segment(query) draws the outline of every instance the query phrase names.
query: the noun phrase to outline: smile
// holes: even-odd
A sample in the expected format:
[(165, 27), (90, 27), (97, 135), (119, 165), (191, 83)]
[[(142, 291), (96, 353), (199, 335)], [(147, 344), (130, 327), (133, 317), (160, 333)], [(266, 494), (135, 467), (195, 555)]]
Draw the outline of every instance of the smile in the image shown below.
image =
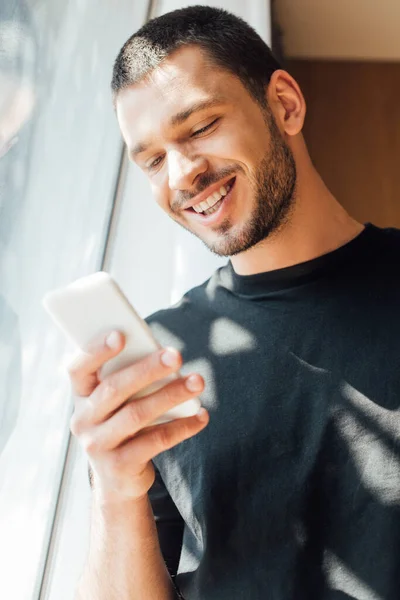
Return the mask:
[(229, 201), (232, 195), (232, 189), (234, 188), (236, 177), (234, 177), (218, 190), (212, 194), (204, 201), (187, 209), (186, 210), (192, 214), (192, 218), (199, 220), (204, 224), (211, 224), (223, 217), (226, 210), (230, 203)]
[(221, 186), (219, 190), (210, 195), (206, 200), (192, 207), (195, 212), (200, 213), (207, 215), (211, 214), (216, 211), (221, 203), (222, 198), (226, 196), (230, 190), (232, 186), (231, 181), (225, 186)]

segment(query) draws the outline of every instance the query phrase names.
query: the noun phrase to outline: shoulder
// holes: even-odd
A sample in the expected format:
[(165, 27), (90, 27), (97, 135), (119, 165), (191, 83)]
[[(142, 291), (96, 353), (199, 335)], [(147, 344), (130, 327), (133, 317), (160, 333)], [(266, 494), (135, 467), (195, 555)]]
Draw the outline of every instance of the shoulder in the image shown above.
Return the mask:
[(369, 225), (369, 234), (364, 246), (364, 250), (361, 255), (361, 263), (359, 263), (359, 273), (365, 277), (365, 281), (370, 292), (383, 298), (387, 301), (391, 298), (397, 302), (400, 296), (400, 278), (398, 277), (400, 261), (400, 229), (392, 227), (382, 228), (373, 225)]
[(177, 319), (181, 319), (190, 312), (194, 304), (198, 304), (205, 295), (205, 291), (210, 280), (208, 280), (203, 283), (187, 291), (177, 302), (170, 306), (159, 310), (146, 317), (146, 322), (150, 325), (156, 322), (172, 322)]
[(376, 259), (379, 263), (383, 258), (390, 262), (397, 262), (400, 256), (400, 229), (392, 227), (383, 228), (373, 225), (369, 225), (370, 231), (370, 247), (373, 252)]
[(219, 273), (221, 269), (217, 269), (210, 278), (199, 285), (194, 287), (184, 294), (179, 301), (172, 305), (149, 315), (145, 320), (149, 325), (155, 336), (162, 345), (171, 344), (178, 348), (182, 347), (184, 340), (193, 336), (192, 332), (199, 331), (199, 326), (207, 313), (213, 309), (214, 293), (219, 284)]

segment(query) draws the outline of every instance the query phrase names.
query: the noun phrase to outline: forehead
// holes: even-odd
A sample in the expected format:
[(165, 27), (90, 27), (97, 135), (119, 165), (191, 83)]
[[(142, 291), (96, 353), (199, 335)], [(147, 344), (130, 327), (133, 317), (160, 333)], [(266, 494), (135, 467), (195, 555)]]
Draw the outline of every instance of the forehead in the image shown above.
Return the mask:
[(180, 49), (165, 60), (142, 81), (119, 92), (116, 102), (117, 117), (125, 140), (129, 145), (133, 145), (133, 139), (145, 135), (146, 131), (151, 131), (156, 123), (165, 123), (176, 113), (196, 103), (216, 98), (222, 102), (232, 101), (235, 86), (242, 87), (239, 81), (230, 73), (212, 64), (210, 59), (198, 48), (193, 46)]

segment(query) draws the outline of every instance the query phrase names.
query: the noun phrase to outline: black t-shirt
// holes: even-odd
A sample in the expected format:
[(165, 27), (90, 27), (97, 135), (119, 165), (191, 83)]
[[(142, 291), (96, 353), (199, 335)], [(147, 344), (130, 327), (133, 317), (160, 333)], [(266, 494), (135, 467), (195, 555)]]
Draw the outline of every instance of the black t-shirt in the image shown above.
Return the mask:
[(382, 229), (370, 224), (355, 239), (333, 252), (294, 266), (249, 276), (236, 275), (230, 262), (215, 272), (207, 282), (189, 291), (176, 306), (153, 314), (147, 319), (160, 342), (180, 348), (184, 361), (183, 374), (196, 370), (205, 378), (206, 388), (200, 399), (210, 414), (210, 423), (201, 433), (153, 459), (158, 471), (150, 496), (156, 518), (162, 551), (172, 572), (177, 572), (175, 583), (186, 600), (399, 600), (400, 588), (400, 229)]

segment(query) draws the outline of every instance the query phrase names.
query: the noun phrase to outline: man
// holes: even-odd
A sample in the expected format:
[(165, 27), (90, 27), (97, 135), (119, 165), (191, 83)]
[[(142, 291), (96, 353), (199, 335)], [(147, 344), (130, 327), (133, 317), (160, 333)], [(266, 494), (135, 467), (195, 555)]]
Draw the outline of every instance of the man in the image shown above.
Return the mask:
[[(148, 174), (155, 200), (175, 221), (201, 239), (212, 252), (231, 259), (206, 282), (187, 293), (178, 304), (147, 319), (163, 346), (176, 345), (181, 352), (161, 350), (100, 383), (97, 368), (122, 349), (123, 337), (113, 332), (108, 340), (97, 340), (88, 354), (75, 360), (69, 369), (77, 399), (70, 427), (88, 453), (94, 479), (91, 546), (78, 597), (87, 600), (135, 599), (237, 600), (398, 599), (400, 591), (399, 371), (397, 367), (400, 293), (398, 274), (400, 231), (360, 224), (348, 215), (324, 184), (312, 164), (301, 132), (305, 116), (305, 101), (295, 80), (276, 63), (266, 45), (246, 23), (222, 10), (194, 6), (152, 20), (127, 41), (116, 60), (112, 84), (118, 122), (132, 160)], [(204, 410), (197, 416), (150, 428), (151, 420), (175, 405), (200, 394)], [(182, 366), (195, 372), (138, 401), (124, 403), (134, 393)]]

